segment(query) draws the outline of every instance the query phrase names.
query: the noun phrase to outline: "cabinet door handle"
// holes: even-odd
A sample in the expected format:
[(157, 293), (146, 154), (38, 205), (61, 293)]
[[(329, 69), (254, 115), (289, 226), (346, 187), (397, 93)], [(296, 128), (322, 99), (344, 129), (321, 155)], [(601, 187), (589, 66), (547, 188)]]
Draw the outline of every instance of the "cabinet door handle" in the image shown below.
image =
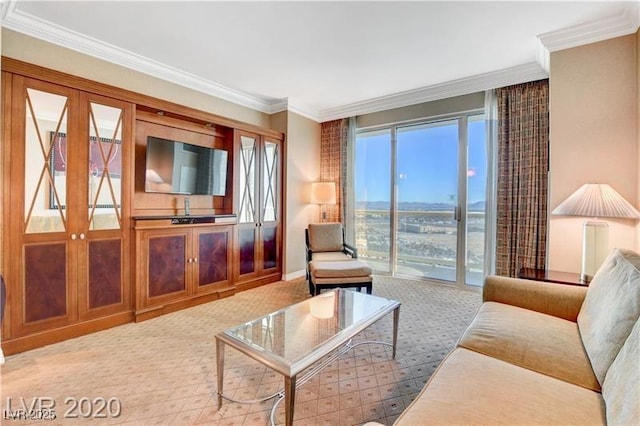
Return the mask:
[(198, 262), (198, 258), (197, 257), (193, 259), (194, 263), (197, 263)]
[(70, 236), (71, 240), (76, 240), (77, 236), (75, 233), (72, 233)]
[(187, 262), (190, 263), (194, 262), (193, 261), (193, 259), (192, 258), (188, 258)]
[(80, 240), (84, 240), (85, 239), (85, 235), (84, 233), (80, 233), (79, 236)]

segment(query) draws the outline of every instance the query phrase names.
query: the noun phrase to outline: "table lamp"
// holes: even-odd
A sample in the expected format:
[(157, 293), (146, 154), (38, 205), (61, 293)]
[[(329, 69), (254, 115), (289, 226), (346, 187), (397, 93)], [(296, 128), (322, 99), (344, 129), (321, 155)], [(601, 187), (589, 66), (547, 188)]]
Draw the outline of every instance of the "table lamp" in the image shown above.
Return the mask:
[(595, 273), (609, 253), (609, 228), (607, 222), (598, 220), (598, 218), (615, 218), (640, 219), (640, 212), (628, 202), (608, 184), (585, 184), (576, 191), (552, 211), (553, 215), (583, 216), (595, 218), (585, 221), (583, 225), (582, 258), (580, 280), (587, 283)]
[(313, 204), (317, 204), (320, 206), (321, 216), (321, 222), (324, 222), (326, 219), (326, 211), (323, 210), (323, 205), (330, 204), (336, 204), (336, 188), (334, 182), (316, 182), (311, 184), (311, 198), (310, 202)]

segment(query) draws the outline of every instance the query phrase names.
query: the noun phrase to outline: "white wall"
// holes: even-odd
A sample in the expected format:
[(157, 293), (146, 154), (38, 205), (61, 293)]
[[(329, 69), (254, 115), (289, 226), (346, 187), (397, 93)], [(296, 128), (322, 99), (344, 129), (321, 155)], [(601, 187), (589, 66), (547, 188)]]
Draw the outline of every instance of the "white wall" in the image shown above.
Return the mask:
[(286, 133), (287, 160), (285, 172), (286, 192), (284, 201), (286, 213), (286, 236), (284, 244), (284, 279), (291, 279), (304, 275), (306, 264), (304, 231), (309, 223), (317, 221), (319, 213), (318, 206), (309, 204), (309, 192), (311, 182), (319, 181), (320, 171), (320, 124), (291, 112), (282, 112), (271, 117), (272, 128)]
[[(552, 53), (550, 64), (550, 212), (579, 187), (585, 183), (608, 183), (637, 208), (639, 199), (638, 188), (638, 73), (636, 60), (637, 38), (636, 34)], [(584, 218), (550, 216), (548, 265), (550, 269), (574, 272), (580, 272), (582, 225)], [(635, 229), (636, 221), (607, 219), (610, 227), (610, 246), (633, 249), (638, 247)]]

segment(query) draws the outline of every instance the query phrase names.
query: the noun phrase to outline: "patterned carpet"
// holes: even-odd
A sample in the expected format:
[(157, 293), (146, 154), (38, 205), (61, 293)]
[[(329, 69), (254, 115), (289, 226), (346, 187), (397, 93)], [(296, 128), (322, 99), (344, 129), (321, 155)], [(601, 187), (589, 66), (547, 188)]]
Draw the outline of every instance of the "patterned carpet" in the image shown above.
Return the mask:
[[(263, 425), (268, 423), (273, 400), (261, 403), (239, 404), (225, 401), (219, 411), (216, 402), (215, 333), (267, 313), (308, 297), (308, 287), (303, 280), (280, 282), (237, 294), (231, 297), (177, 312), (137, 324), (133, 323), (8, 357), (1, 369), (1, 407), (6, 415), (8, 397), (15, 412), (22, 402), (31, 403), (38, 397), (50, 397), (55, 403), (56, 421), (34, 421), (33, 424), (82, 424), (83, 414), (89, 418), (105, 414), (107, 418), (93, 419), (92, 424), (164, 424)], [(294, 424), (299, 425), (353, 425), (373, 421), (390, 425), (417, 394), (472, 319), (481, 301), (480, 292), (459, 290), (435, 284), (375, 276), (373, 294), (401, 301), (397, 357), (393, 361), (390, 348), (382, 345), (362, 345), (348, 353), (300, 388), (297, 393)], [(282, 377), (229, 347), (226, 351), (225, 378), (225, 394), (236, 399), (253, 399), (278, 391), (282, 384)], [(363, 332), (358, 338), (390, 341), (393, 315), (389, 315)], [(276, 410), (276, 424), (284, 423), (283, 403)], [(5, 417), (0, 424), (31, 424), (27, 421), (8, 422)], [(119, 417), (109, 417), (116, 411), (118, 401), (122, 407)], [(64, 417), (69, 410), (79, 418)], [(74, 402), (83, 402), (74, 409)], [(111, 405), (102, 408), (110, 399)]]

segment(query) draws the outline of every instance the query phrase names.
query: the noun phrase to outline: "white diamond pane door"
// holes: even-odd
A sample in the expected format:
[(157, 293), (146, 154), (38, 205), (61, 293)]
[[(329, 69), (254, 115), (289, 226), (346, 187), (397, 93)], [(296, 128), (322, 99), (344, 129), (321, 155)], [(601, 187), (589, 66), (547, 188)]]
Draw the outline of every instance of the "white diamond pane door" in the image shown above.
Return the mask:
[(240, 200), (239, 223), (247, 223), (256, 222), (255, 210), (256, 206), (255, 200), (256, 196), (255, 178), (256, 178), (255, 164), (256, 152), (256, 139), (245, 136), (241, 136), (240, 165)]
[(277, 196), (278, 155), (278, 144), (266, 141), (264, 149), (263, 180), (264, 201), (263, 218), (265, 222), (277, 220)]
[(121, 215), (122, 171), (122, 109), (103, 105), (91, 102), (89, 116), (88, 183), (88, 218), (91, 230), (106, 229), (120, 229), (122, 221)]
[(25, 94), (26, 113), (25, 132), (25, 217), (25, 233), (63, 232), (67, 230), (66, 212), (67, 164), (67, 121), (68, 97), (28, 88)]

